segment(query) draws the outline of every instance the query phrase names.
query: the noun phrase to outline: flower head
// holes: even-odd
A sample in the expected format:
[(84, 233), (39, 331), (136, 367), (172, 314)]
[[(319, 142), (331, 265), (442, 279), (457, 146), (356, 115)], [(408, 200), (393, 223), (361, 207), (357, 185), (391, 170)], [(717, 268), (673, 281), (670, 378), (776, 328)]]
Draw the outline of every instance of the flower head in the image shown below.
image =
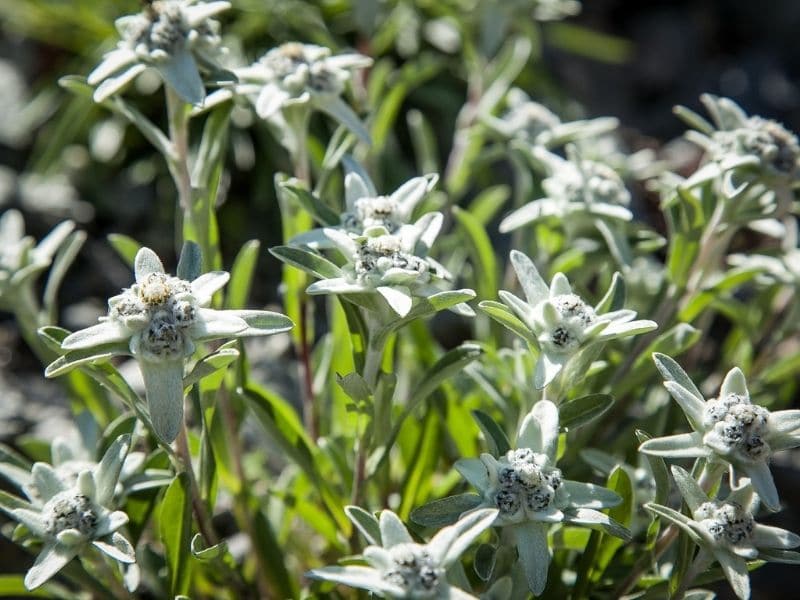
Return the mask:
[(146, 3), (142, 13), (122, 17), (115, 22), (122, 39), (115, 49), (108, 53), (88, 77), (88, 84), (98, 86), (94, 94), (95, 101), (100, 102), (117, 93), (149, 66), (154, 67), (167, 85), (187, 102), (197, 105), (202, 103), (206, 95), (200, 69), (213, 72), (220, 70), (215, 58), (224, 51), (219, 34), (219, 23), (211, 18), (231, 7), (228, 1), (205, 2), (197, 0), (154, 0)]
[(490, 526), (497, 515), (497, 510), (484, 509), (474, 511), (454, 524), (442, 529), (426, 544), (416, 543), (400, 519), (393, 512), (386, 510), (381, 512), (379, 525), (380, 540), (370, 539), (374, 543), (366, 547), (362, 555), (369, 566), (330, 566), (312, 570), (306, 575), (312, 578), (335, 582), (367, 590), (384, 598), (418, 600), (448, 598), (470, 599), (474, 596), (449, 584), (446, 571), (480, 534)]
[(731, 369), (723, 380), (718, 397), (706, 400), (683, 370), (669, 356), (654, 354), (656, 365), (666, 380), (664, 385), (681, 407), (694, 431), (649, 440), (640, 445), (640, 451), (649, 454), (668, 457), (700, 457), (730, 465), (732, 482), (747, 476), (767, 509), (779, 510), (779, 497), (769, 467), (770, 458), (775, 451), (800, 446), (800, 410), (770, 411), (763, 407), (752, 403), (742, 371), (737, 368)]
[(645, 504), (646, 509), (682, 528), (702, 550), (699, 559), (710, 562), (717, 561), (738, 597), (745, 600), (751, 595), (746, 561), (758, 559), (765, 560), (778, 560), (790, 557), (782, 556), (788, 549), (800, 546), (800, 536), (786, 530), (757, 523), (753, 515), (757, 508), (757, 498), (749, 481), (745, 480), (742, 486), (733, 489), (724, 500), (710, 498), (688, 472), (678, 466), (672, 466), (672, 473), (679, 490), (691, 512), (691, 518), (668, 507), (652, 503)]
[(109, 448), (100, 463), (91, 468), (80, 471), (73, 484), (68, 485), (53, 467), (45, 463), (34, 463), (31, 473), (31, 484), (25, 490), (30, 502), (19, 499), (0, 502), (1, 508), (43, 542), (42, 550), (25, 578), (26, 589), (34, 589), (44, 583), (91, 544), (114, 559), (124, 563), (132, 563), (135, 559), (133, 547), (117, 530), (129, 520), (124, 512), (111, 509), (118, 477), (130, 444), (130, 436), (124, 435), (119, 437)]
[(658, 326), (650, 320), (634, 320), (637, 312), (623, 309), (605, 313), (617, 283), (616, 278), (606, 296), (594, 307), (589, 305), (573, 291), (565, 275), (557, 272), (548, 288), (531, 259), (514, 249), (509, 256), (526, 296), (527, 302), (506, 291), (500, 291), (500, 297), (505, 306), (494, 303), (481, 303), (481, 307), (491, 312), (498, 309), (520, 320), (515, 331), (530, 342), (538, 346), (541, 352), (536, 368), (534, 382), (537, 389), (541, 389), (550, 384), (571, 358), (590, 344), (633, 335), (653, 330)]
[[(174, 440), (182, 423), (183, 413), (183, 368), (185, 360), (194, 353), (197, 342), (225, 338), (272, 334), (287, 331), (293, 324), (283, 315), (266, 311), (217, 310), (208, 308), (213, 296), (230, 278), (226, 272), (210, 272), (190, 281), (166, 274), (159, 258), (149, 248), (141, 248), (135, 258), (135, 284), (109, 300), (108, 314), (100, 319), (100, 323), (67, 336), (62, 343), (62, 349), (68, 353), (50, 365), (45, 374), (54, 376), (80, 363), (71, 360), (71, 353), (78, 353), (78, 362), (130, 353), (136, 358), (144, 379), (151, 419), (157, 435), (167, 442)], [(94, 348), (96, 353), (83, 354)]]
[(597, 509), (615, 506), (622, 500), (616, 493), (603, 487), (564, 479), (556, 464), (559, 428), (557, 407), (551, 402), (543, 400), (537, 403), (525, 418), (520, 428), (516, 447), (498, 459), (485, 452), (479, 459), (460, 459), (454, 467), (479, 491), (482, 498), (479, 508), (495, 508), (499, 511), (495, 526), (513, 528), (520, 560), (527, 576), (530, 588), (537, 596), (545, 587), (550, 558), (547, 535), (550, 524), (562, 522), (574, 525), (603, 528), (620, 537), (629, 537), (627, 530)]
[(500, 232), (508, 232), (540, 219), (548, 217), (557, 217), (562, 219), (573, 216), (588, 215), (627, 221), (632, 220), (632, 214), (627, 207), (630, 201), (630, 194), (620, 176), (609, 165), (579, 157), (574, 146), (568, 146), (568, 161), (540, 147), (530, 149), (531, 156), (549, 173), (541, 184), (547, 196), (530, 202), (512, 212), (504, 218), (500, 225)]
[(332, 56), (329, 48), (316, 45), (289, 42), (270, 50), (251, 66), (235, 70), (240, 83), (237, 87), (237, 92), (252, 98), (259, 117), (267, 120), (285, 107), (303, 105), (308, 105), (317, 110), (327, 113), (364, 139), (369, 137), (359, 119), (341, 97), (356, 70), (368, 67), (372, 64), (371, 58), (355, 53), (350, 53)]

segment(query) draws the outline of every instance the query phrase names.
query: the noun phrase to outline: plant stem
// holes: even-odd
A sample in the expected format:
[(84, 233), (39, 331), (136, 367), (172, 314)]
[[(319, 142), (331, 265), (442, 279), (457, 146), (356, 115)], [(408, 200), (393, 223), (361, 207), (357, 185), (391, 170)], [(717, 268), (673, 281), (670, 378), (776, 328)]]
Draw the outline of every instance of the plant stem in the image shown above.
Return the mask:
[(170, 139), (174, 153), (174, 157), (166, 157), (170, 172), (177, 187), (179, 206), (183, 213), (184, 218), (193, 226), (191, 177), (189, 170), (188, 114), (186, 110), (186, 103), (167, 85), (166, 90), (166, 99)]
[(189, 480), (192, 506), (198, 523), (199, 528), (208, 545), (215, 545), (219, 543), (219, 538), (215, 531), (211, 517), (201, 496), (192, 464), (191, 454), (189, 450), (187, 432), (185, 421), (179, 432), (176, 442), (178, 455), (181, 459), (183, 469), (187, 474)]

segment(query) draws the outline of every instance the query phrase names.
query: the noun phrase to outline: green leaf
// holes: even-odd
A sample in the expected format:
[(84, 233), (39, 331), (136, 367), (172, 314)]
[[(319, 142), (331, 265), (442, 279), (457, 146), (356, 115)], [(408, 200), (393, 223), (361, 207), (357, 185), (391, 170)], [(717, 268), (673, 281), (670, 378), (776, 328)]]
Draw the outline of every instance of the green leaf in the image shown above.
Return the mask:
[[(656, 488), (654, 501), (658, 504), (665, 504), (669, 495), (670, 485), (669, 471), (663, 458), (656, 456), (645, 454), (644, 456), (648, 461), (651, 472), (654, 478)], [(635, 433), (640, 444), (652, 438), (645, 431), (637, 429)]]
[(341, 269), (333, 263), (317, 253), (302, 248), (289, 246), (279, 246), (268, 249), (270, 253), (283, 262), (309, 273), (320, 279), (329, 279), (341, 277), (342, 273)]
[(652, 356), (657, 368), (661, 374), (665, 381), (672, 381), (678, 384), (694, 395), (701, 402), (705, 401), (703, 396), (691, 379), (675, 360), (669, 356), (659, 353), (654, 353)]
[(486, 297), (492, 296), (497, 291), (497, 272), (496, 253), (492, 243), (483, 225), (472, 214), (455, 205), (452, 210), (455, 217), (461, 228), (471, 256), (474, 263), (474, 278), (479, 296)]
[(52, 315), (52, 320), (56, 320), (56, 304), (58, 291), (68, 269), (74, 261), (80, 249), (87, 237), (85, 232), (81, 231), (77, 231), (70, 234), (61, 244), (57, 254), (53, 261), (48, 277), (43, 296), (43, 303), (48, 315)]
[(80, 597), (59, 584), (52, 581), (47, 582), (34, 590), (29, 590), (24, 586), (24, 575), (0, 575), (0, 597), (17, 598), (59, 598), (67, 600), (75, 599)]
[(239, 351), (231, 347), (226, 348), (221, 348), (217, 351), (204, 357), (197, 362), (192, 370), (182, 381), (185, 389), (199, 382), (204, 378), (226, 367), (236, 360), (239, 356)]
[(370, 545), (376, 545), (380, 546), (382, 543), (379, 522), (377, 518), (371, 513), (357, 506), (349, 505), (344, 508), (346, 514), (366, 539)]
[(534, 334), (505, 304), (494, 301), (481, 301), (478, 305), (479, 309), (488, 315), (493, 319), (508, 329), (525, 340), (530, 344), (537, 345), (538, 343)]
[(226, 103), (213, 111), (206, 120), (199, 148), (191, 176), (192, 187), (203, 189), (210, 187), (212, 183), (213, 173), (224, 158), (228, 142), (227, 134), (230, 114), (233, 107), (232, 103)]
[(465, 493), (435, 500), (413, 510), (410, 514), (410, 519), (423, 527), (440, 528), (456, 522), (461, 514), (477, 507), (483, 501), (480, 495), (472, 493)]
[(227, 543), (224, 541), (212, 546), (207, 547), (201, 534), (198, 533), (192, 538), (190, 546), (191, 552), (194, 558), (202, 562), (212, 561), (223, 557), (227, 550)]
[(85, 349), (70, 351), (49, 364), (45, 370), (45, 377), (52, 378), (62, 375), (77, 367), (93, 363), (104, 362), (115, 356), (130, 354), (128, 342), (118, 342)]
[(190, 587), (190, 541), (192, 521), (188, 473), (179, 473), (166, 490), (159, 512), (159, 535), (165, 549), (166, 560), (169, 579), (169, 587), (171, 595), (188, 594)]
[(254, 549), (259, 555), (259, 566), (265, 570), (265, 574), (279, 598), (298, 598), (299, 595), (295, 583), (296, 579), (290, 576), (285, 563), (285, 555), (270, 523), (263, 511), (255, 508), (255, 515), (253, 524), (254, 536)]
[(137, 241), (130, 237), (122, 234), (113, 233), (107, 235), (107, 240), (112, 247), (122, 259), (130, 268), (134, 267), (135, 257), (141, 246)]
[(476, 551), (473, 565), (475, 572), (482, 581), (489, 581), (494, 570), (496, 559), (496, 548), (489, 544), (481, 544)]
[(294, 180), (290, 180), (280, 184), (290, 198), (294, 199), (320, 223), (325, 226), (336, 226), (340, 225), (340, 218), (339, 214), (309, 191), (299, 186), (300, 181)]
[(483, 433), (489, 447), (490, 454), (497, 456), (505, 455), (511, 448), (510, 442), (502, 428), (486, 413), (480, 410), (473, 410), (472, 413), (478, 425)]
[(368, 384), (360, 374), (353, 372), (344, 376), (336, 375), (337, 382), (344, 392), (353, 400), (358, 404), (363, 405), (369, 405), (372, 394)]
[(589, 423), (596, 419), (606, 412), (614, 404), (614, 397), (608, 394), (592, 394), (563, 403), (559, 407), (559, 421), (562, 428), (566, 430), (571, 430), (580, 427)]
[(190, 240), (185, 241), (181, 250), (176, 272), (177, 277), (189, 281), (191, 281), (199, 277), (202, 271), (202, 253), (198, 244)]
[(230, 309), (241, 309), (246, 306), (254, 276), (260, 248), (260, 242), (257, 240), (250, 240), (243, 245), (239, 251), (234, 261), (231, 271), (231, 276), (230, 281), (227, 287), (226, 302), (226, 307)]
[[(636, 507), (633, 485), (627, 471), (621, 467), (617, 467), (608, 478), (607, 487), (618, 494), (623, 499), (620, 504), (608, 510), (609, 517), (618, 523), (628, 528), (630, 527)], [(611, 561), (615, 553), (625, 544), (624, 540), (614, 536), (604, 534), (598, 550), (598, 554), (595, 560), (593, 580), (598, 581)]]

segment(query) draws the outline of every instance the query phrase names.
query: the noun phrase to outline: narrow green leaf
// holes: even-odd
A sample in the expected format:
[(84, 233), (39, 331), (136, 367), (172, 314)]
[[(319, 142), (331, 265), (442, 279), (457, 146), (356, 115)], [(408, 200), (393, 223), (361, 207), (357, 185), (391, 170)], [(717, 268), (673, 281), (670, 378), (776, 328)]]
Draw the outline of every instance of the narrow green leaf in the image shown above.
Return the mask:
[(265, 570), (265, 574), (280, 598), (298, 598), (299, 594), (295, 582), (295, 578), (290, 576), (285, 563), (285, 555), (275, 534), (272, 526), (262, 510), (256, 510), (253, 524), (255, 552), (260, 554), (259, 566)]
[(410, 519), (423, 527), (440, 528), (456, 522), (461, 514), (478, 506), (482, 501), (481, 495), (472, 493), (465, 493), (435, 500), (413, 510), (410, 514)]
[(482, 301), (478, 304), (478, 308), (502, 325), (531, 344), (535, 345), (538, 343), (534, 334), (505, 304), (494, 301)]
[[(670, 485), (669, 471), (663, 458), (646, 454), (644, 456), (648, 461), (656, 486), (654, 502), (658, 504), (665, 504), (669, 495)], [(635, 433), (640, 444), (652, 438), (645, 431), (637, 429)]]
[(473, 565), (475, 572), (482, 581), (489, 581), (493, 573), (497, 556), (495, 547), (489, 544), (481, 544), (476, 551)]
[(462, 208), (455, 206), (451, 209), (461, 228), (474, 264), (474, 278), (479, 296), (490, 297), (497, 291), (497, 272), (496, 253), (492, 243), (483, 225), (471, 214)]
[(244, 244), (237, 254), (231, 269), (231, 276), (230, 281), (227, 287), (226, 302), (226, 307), (230, 309), (241, 309), (246, 307), (254, 275), (260, 249), (260, 242), (257, 240), (250, 240)]
[(197, 362), (190, 373), (184, 377), (183, 384), (185, 389), (197, 383), (206, 377), (226, 367), (236, 360), (239, 356), (239, 351), (234, 348), (222, 348), (217, 351), (204, 357)]
[(366, 539), (369, 544), (380, 546), (382, 542), (379, 523), (378, 519), (374, 515), (359, 507), (351, 505), (349, 505), (344, 508), (346, 514)]
[(283, 262), (292, 266), (296, 267), (321, 279), (328, 279), (341, 277), (342, 273), (341, 269), (333, 263), (317, 253), (302, 248), (289, 246), (279, 246), (268, 249), (270, 253)]
[(511, 448), (510, 443), (505, 433), (499, 425), (486, 413), (480, 410), (474, 410), (472, 413), (478, 425), (483, 433), (489, 447), (490, 454), (497, 456), (505, 455)]
[(188, 594), (190, 587), (190, 540), (192, 523), (189, 484), (189, 479), (187, 473), (179, 473), (166, 490), (159, 512), (159, 533), (161, 541), (164, 544), (171, 595)]
[(340, 225), (340, 217), (338, 213), (331, 208), (311, 192), (301, 187), (298, 181), (294, 180), (290, 180), (280, 184), (287, 194), (313, 216), (316, 221), (325, 226), (336, 226)]
[(562, 428), (566, 430), (571, 430), (587, 424), (591, 422), (606, 412), (614, 404), (614, 397), (608, 394), (591, 394), (561, 404), (559, 408), (559, 421)]
[(130, 268), (134, 268), (135, 257), (142, 245), (131, 237), (121, 234), (113, 233), (107, 235), (107, 240), (112, 247), (122, 259)]

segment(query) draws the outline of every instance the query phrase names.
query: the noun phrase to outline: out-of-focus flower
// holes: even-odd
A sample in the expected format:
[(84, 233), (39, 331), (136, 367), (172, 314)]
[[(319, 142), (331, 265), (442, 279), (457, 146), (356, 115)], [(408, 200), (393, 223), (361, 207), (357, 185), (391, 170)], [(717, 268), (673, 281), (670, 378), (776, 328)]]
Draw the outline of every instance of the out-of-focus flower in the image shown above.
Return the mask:
[(43, 546), (34, 564), (26, 575), (24, 582), (28, 590), (39, 587), (91, 544), (112, 558), (123, 563), (133, 563), (135, 559), (133, 547), (117, 530), (128, 522), (128, 517), (124, 512), (110, 509), (121, 468), (130, 444), (130, 436), (123, 435), (111, 445), (99, 464), (93, 468), (80, 471), (73, 485), (67, 485), (54, 468), (45, 463), (34, 463), (31, 473), (31, 485), (26, 489), (30, 502), (4, 495), (0, 500), (0, 507), (12, 518), (27, 528), (31, 534), (41, 539)]
[(769, 468), (769, 462), (773, 452), (800, 446), (800, 410), (770, 411), (751, 402), (744, 375), (739, 368), (732, 368), (723, 380), (718, 397), (706, 400), (688, 376), (675, 361), (665, 355), (656, 353), (653, 357), (657, 367), (665, 379), (664, 385), (685, 414), (694, 432), (649, 439), (640, 446), (640, 451), (652, 455), (677, 458), (700, 457), (730, 465), (732, 484), (743, 477), (748, 477), (766, 508), (775, 511), (780, 509), (779, 496)]
[(447, 580), (447, 569), (456, 562), (478, 536), (491, 526), (498, 513), (496, 509), (475, 510), (454, 524), (442, 529), (426, 544), (415, 543), (401, 520), (390, 510), (382, 510), (380, 518), (380, 545), (368, 545), (362, 554), (369, 566), (357, 565), (331, 566), (314, 569), (307, 573), (308, 577), (342, 584), (367, 590), (383, 598), (418, 600), (428, 599), (445, 600), (474, 600), (474, 596), (450, 584)]
[(195, 343), (222, 338), (272, 334), (287, 331), (293, 324), (283, 315), (266, 311), (217, 310), (208, 308), (213, 296), (229, 279), (228, 273), (219, 271), (204, 274), (190, 282), (166, 274), (159, 258), (149, 248), (141, 248), (135, 258), (135, 284), (109, 300), (109, 312), (98, 324), (71, 334), (62, 341), (62, 349), (68, 353), (47, 367), (46, 375), (62, 374), (64, 364), (78, 366), (71, 361), (71, 352), (83, 353), (96, 348), (96, 354), (86, 354), (85, 360), (103, 358), (130, 353), (137, 359), (145, 384), (151, 420), (157, 434), (167, 443), (174, 440), (183, 421), (183, 369), (185, 360), (195, 352)]
[(230, 2), (224, 1), (205, 2), (197, 0), (153, 0), (146, 3), (141, 13), (118, 18), (115, 24), (122, 38), (115, 49), (104, 56), (103, 61), (88, 75), (88, 83), (97, 87), (94, 93), (94, 100), (99, 103), (117, 93), (148, 67), (155, 67), (165, 84), (169, 86), (185, 101), (195, 105), (202, 104), (206, 94), (201, 71), (216, 72), (222, 70), (215, 60), (223, 50), (219, 33), (219, 24), (213, 17), (230, 8)]

